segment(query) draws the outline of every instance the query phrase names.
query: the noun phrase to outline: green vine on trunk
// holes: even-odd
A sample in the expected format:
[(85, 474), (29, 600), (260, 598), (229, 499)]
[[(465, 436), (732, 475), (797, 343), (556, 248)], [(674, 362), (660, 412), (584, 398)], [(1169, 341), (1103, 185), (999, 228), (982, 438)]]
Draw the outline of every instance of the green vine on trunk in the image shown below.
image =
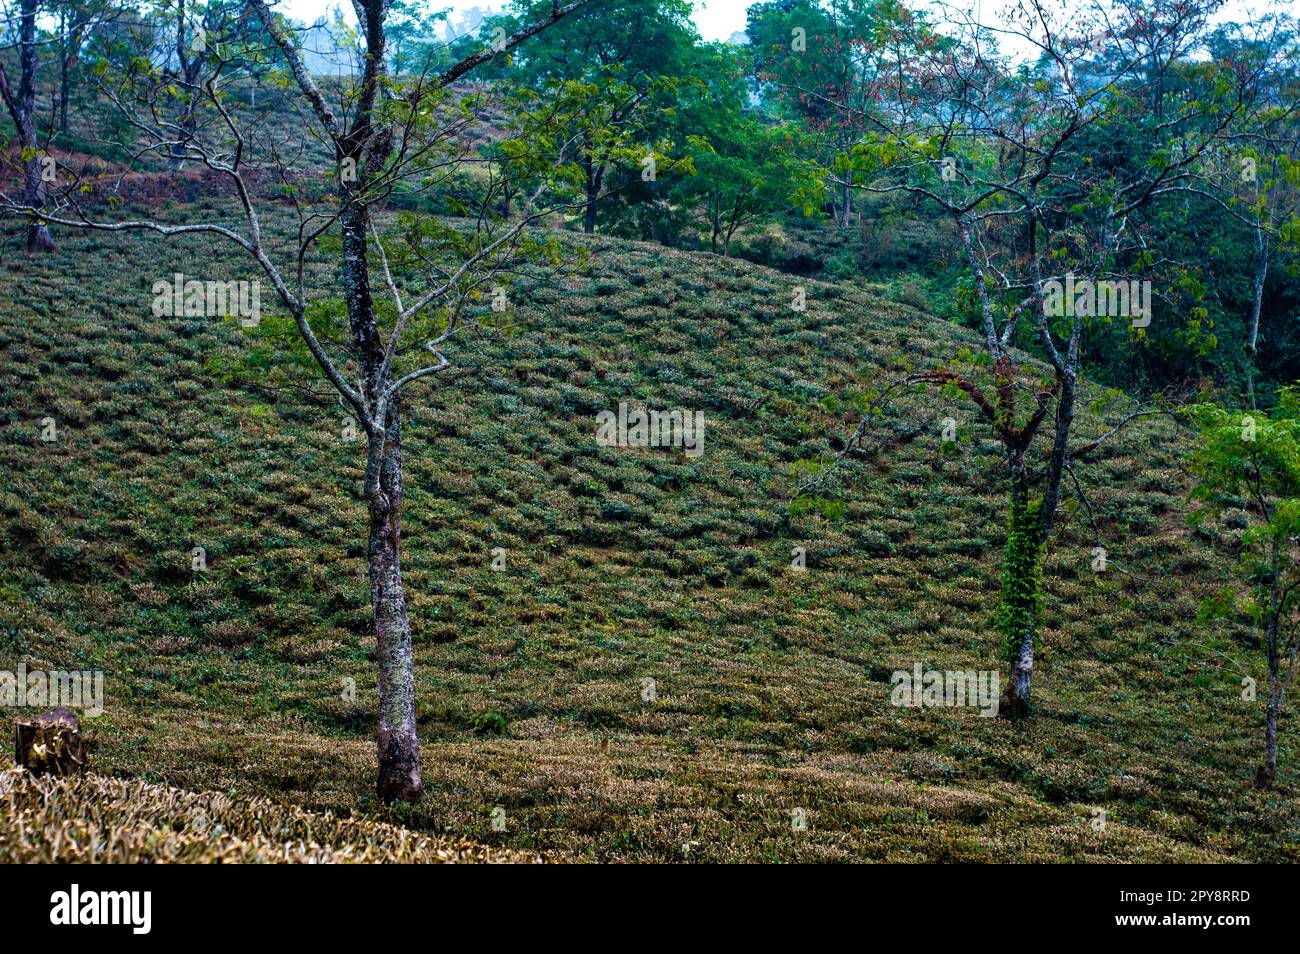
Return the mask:
[(1011, 508), (1001, 576), (1001, 597), (997, 617), (997, 626), (1003, 637), (1007, 657), (1013, 665), (1017, 661), (1026, 630), (1038, 617), (1041, 594), (1041, 499), (1036, 499)]

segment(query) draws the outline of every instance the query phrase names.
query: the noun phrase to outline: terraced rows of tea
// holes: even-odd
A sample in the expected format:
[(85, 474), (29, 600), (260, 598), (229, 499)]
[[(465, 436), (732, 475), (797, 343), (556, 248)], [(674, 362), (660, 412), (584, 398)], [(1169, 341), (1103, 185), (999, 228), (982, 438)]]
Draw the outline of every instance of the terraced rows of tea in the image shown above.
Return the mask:
[[(1262, 666), (1221, 623), (1196, 623), (1199, 596), (1225, 579), (1230, 562), (1213, 536), (1185, 524), (1185, 435), (1160, 418), (1133, 425), (1079, 472), (1112, 564), (1105, 574), (1090, 569), (1096, 535), (1080, 513), (1056, 540), (1046, 566), (1046, 633), (1036, 672), (1037, 715), (1024, 724), (980, 717), (976, 709), (914, 710), (890, 705), (890, 672), (914, 667), (1005, 670), (992, 618), (1005, 511), (995, 446), (968, 406), (912, 394), (882, 423), (884, 444), (842, 469), (828, 514), (793, 508), (796, 462), (836, 454), (855, 419), (850, 396), (910, 365), (938, 361), (965, 332), (863, 289), (819, 283), (733, 260), (596, 237), (569, 270), (514, 286), (512, 333), (467, 338), (449, 351), (456, 370), (407, 393), (404, 565), (415, 635), (426, 801), (388, 810), (373, 802), (374, 653), (363, 564), (362, 441), (348, 441), (342, 407), (232, 362), (249, 344), (238, 324), (151, 315), (153, 282), (206, 267), (222, 280), (256, 277), (222, 244), (65, 235), (58, 255), (2, 264), (4, 285), (24, 291), (0, 313), (0, 665), (105, 670), (106, 712), (86, 721), (95, 771), (194, 790), (263, 796), (318, 811), (353, 812), (490, 845), (585, 860), (1294, 860), (1300, 856), (1291, 725), (1284, 718), (1281, 786), (1270, 794), (1251, 788), (1263, 705), (1241, 700), (1240, 674)], [(705, 453), (599, 446), (594, 416), (623, 402), (705, 412)], [(940, 421), (956, 418), (959, 441), (944, 448)], [(791, 569), (793, 548), (806, 548), (807, 571)], [(205, 549), (207, 571), (191, 570), (193, 548)], [(57, 440), (41, 440), (43, 418), (56, 424)], [(1106, 426), (1087, 413), (1081, 438)], [(790, 307), (803, 284), (807, 310)]]

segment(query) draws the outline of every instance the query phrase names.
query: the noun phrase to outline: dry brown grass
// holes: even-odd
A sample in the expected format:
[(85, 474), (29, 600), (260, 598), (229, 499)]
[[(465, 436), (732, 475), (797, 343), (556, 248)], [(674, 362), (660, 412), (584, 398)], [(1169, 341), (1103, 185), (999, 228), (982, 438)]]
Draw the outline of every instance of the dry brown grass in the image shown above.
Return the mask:
[(525, 863), (542, 861), (542, 856), (409, 831), (398, 826), (356, 818), (342, 818), (283, 805), (263, 798), (233, 798), (217, 793), (194, 793), (167, 786), (89, 775), (79, 778), (38, 777), (22, 770), (0, 772), (0, 863)]

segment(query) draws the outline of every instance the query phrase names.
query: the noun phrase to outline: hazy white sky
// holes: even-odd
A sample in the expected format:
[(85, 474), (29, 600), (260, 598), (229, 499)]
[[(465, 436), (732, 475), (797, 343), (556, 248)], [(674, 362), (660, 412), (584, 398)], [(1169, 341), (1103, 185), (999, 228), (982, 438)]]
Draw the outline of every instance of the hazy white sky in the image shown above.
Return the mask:
[[(705, 40), (724, 40), (746, 27), (746, 9), (755, 0), (695, 0), (694, 23)], [(337, 0), (280, 0), (276, 7), (301, 20), (312, 23), (330, 7), (340, 6), (350, 14), (351, 4)], [(1267, 7), (1277, 7), (1300, 17), (1300, 0), (1229, 0), (1216, 20), (1232, 21), (1244, 10), (1261, 11)], [(457, 20), (456, 14), (475, 8), (497, 12), (507, 5), (506, 0), (430, 0), (433, 9), (449, 8), (454, 11), (452, 19)], [(984, 22), (997, 22), (999, 13), (1007, 6), (1006, 0), (967, 0), (972, 9), (980, 9)], [(948, 0), (955, 5), (960, 5), (963, 0)]]
[[(746, 9), (754, 0), (696, 0), (694, 19), (697, 28), (706, 40), (723, 40), (735, 32), (744, 30), (746, 22)], [(331, 6), (342, 5), (345, 10), (350, 10), (350, 3), (339, 4), (338, 0), (281, 0), (278, 7), (297, 19), (313, 22)], [(448, 8), (458, 12), (465, 11), (475, 7), (500, 11), (508, 4), (501, 0), (431, 0), (431, 8), (436, 9)]]

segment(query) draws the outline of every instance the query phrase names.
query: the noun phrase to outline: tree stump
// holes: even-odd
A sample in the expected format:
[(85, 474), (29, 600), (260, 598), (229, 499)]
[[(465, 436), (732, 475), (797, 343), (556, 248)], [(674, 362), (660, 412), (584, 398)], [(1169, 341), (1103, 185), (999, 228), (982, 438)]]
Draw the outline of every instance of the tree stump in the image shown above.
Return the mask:
[(60, 707), (44, 713), (30, 721), (19, 720), (16, 724), (15, 759), (16, 765), (38, 775), (64, 776), (85, 773), (85, 750), (78, 719), (71, 709)]

